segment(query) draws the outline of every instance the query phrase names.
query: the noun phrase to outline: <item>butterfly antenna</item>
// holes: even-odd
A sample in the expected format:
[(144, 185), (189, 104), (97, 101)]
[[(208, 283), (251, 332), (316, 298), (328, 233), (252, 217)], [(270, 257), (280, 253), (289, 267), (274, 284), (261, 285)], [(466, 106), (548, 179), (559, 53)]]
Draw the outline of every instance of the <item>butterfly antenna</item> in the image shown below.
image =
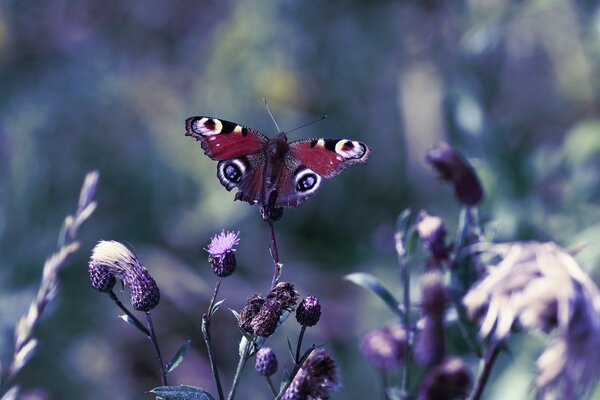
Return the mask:
[(285, 133), (288, 134), (294, 131), (316, 123), (321, 121), (327, 118), (327, 115), (324, 115), (319, 118), (315, 120), (304, 124), (291, 130)]
[(263, 98), (263, 101), (268, 112), (272, 120), (276, 127), (277, 131), (277, 132), (281, 132), (281, 131), (270, 109), (268, 105), (268, 102), (266, 98)]

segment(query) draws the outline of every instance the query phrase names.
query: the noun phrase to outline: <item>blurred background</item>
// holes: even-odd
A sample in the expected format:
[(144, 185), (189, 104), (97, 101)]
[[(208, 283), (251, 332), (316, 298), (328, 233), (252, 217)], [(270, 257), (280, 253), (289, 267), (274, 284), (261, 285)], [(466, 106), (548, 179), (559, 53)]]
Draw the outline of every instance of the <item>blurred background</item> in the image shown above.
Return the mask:
[[(1, 0), (0, 13), (0, 361), (8, 364), (13, 344), (13, 326), (36, 292), (45, 257), (54, 251), (62, 218), (76, 209), (79, 188), (87, 170), (99, 169), (98, 210), (80, 231), (81, 249), (61, 275), (62, 290), (37, 330), (40, 350), (16, 379), (29, 399), (151, 399), (145, 391), (160, 384), (150, 341), (115, 317), (120, 313), (107, 296), (95, 292), (88, 283), (87, 262), (92, 247), (102, 238), (130, 243), (160, 285), (162, 301), (153, 314), (163, 352), (168, 359), (188, 337), (193, 344), (183, 364), (170, 377), (170, 383), (201, 386), (215, 393), (200, 330), (200, 319), (207, 306), (215, 280), (203, 251), (212, 235), (224, 229), (240, 231), (237, 273), (224, 281), (220, 297), (227, 300), (213, 322), (216, 351), (225, 387), (229, 388), (237, 360), (238, 331), (229, 308), (240, 309), (250, 294), (268, 290), (272, 271), (267, 224), (260, 220), (257, 207), (234, 200), (216, 179), (216, 163), (204, 156), (199, 144), (184, 136), (184, 119), (192, 115), (207, 115), (242, 123), (271, 136), (277, 133), (260, 99), (267, 98), (280, 126), (286, 131), (327, 113), (328, 119), (294, 133), (291, 138), (326, 137), (359, 139), (374, 149), (367, 166), (354, 166), (324, 185), (318, 194), (297, 209), (287, 209), (276, 226), (285, 279), (294, 283), (301, 295), (318, 295), (324, 308), (322, 322), (306, 334), (305, 343), (326, 343), (340, 365), (344, 387), (333, 398), (362, 400), (380, 387), (376, 373), (366, 365), (357, 348), (360, 336), (394, 317), (373, 295), (343, 280), (345, 274), (364, 270), (385, 279), (391, 291), (400, 295), (397, 261), (393, 245), (394, 223), (400, 211), (408, 207), (443, 217), (451, 233), (456, 226), (459, 208), (449, 187), (440, 183), (423, 161), (425, 151), (442, 139), (461, 149), (474, 163), (487, 193), (481, 212), (488, 234), (496, 240), (553, 240), (565, 247), (587, 244), (577, 258), (596, 282), (600, 282), (600, 14), (596, 0), (351, 1), (305, 2), (296, 0), (234, 1), (35, 1)], [(501, 356), (487, 393), (490, 398), (533, 398), (530, 384), (543, 339), (523, 336), (512, 343), (513, 357)], [(243, 377), (239, 398), (269, 399), (267, 385), (248, 366)], [(287, 334), (294, 341), (298, 332), (295, 321), (288, 321), (283, 332), (269, 341), (285, 365)]]

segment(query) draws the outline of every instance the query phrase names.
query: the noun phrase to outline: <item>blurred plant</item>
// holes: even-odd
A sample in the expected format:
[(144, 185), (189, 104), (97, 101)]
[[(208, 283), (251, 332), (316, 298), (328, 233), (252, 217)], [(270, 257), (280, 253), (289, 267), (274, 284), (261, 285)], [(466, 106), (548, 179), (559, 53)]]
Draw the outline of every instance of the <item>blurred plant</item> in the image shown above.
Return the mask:
[[(475, 355), (481, 359), (481, 367), (469, 398), (473, 400), (481, 399), (491, 371), (511, 332), (537, 329), (547, 332), (553, 331), (553, 340), (537, 361), (538, 375), (534, 382), (540, 398), (575, 398), (589, 394), (600, 376), (597, 361), (600, 355), (600, 295), (598, 289), (570, 255), (553, 243), (521, 242), (491, 245), (483, 243), (476, 205), (483, 199), (483, 190), (475, 172), (462, 155), (446, 144), (439, 144), (427, 154), (426, 159), (453, 187), (457, 199), (463, 206), (454, 244), (449, 247), (446, 242), (447, 231), (442, 220), (422, 210), (412, 222), (410, 210), (403, 212), (399, 218), (396, 245), (401, 271), (403, 300), (399, 301), (376, 277), (363, 273), (349, 274), (347, 279), (374, 292), (392, 311), (399, 320), (386, 327), (370, 331), (362, 339), (360, 347), (363, 354), (377, 369), (381, 376), (386, 399), (404, 399), (416, 397), (424, 400), (464, 398), (471, 385), (471, 372), (462, 357)], [(425, 273), (421, 278), (421, 295), (416, 308), (410, 297), (410, 266), (416, 262), (416, 238), (422, 242), (425, 253)], [(449, 355), (445, 335), (449, 329), (457, 329), (462, 335), (464, 352)], [(402, 366), (402, 380), (400, 388), (391, 382), (388, 375), (398, 366)], [(482, 262), (482, 255), (494, 256), (488, 261)], [(390, 326), (402, 335), (392, 336)], [(497, 266), (492, 261), (502, 259)], [(478, 337), (476, 324), (480, 326)]]
[(3, 394), (2, 400), (12, 400), (18, 397), (19, 390), (18, 386), (10, 386), (16, 375), (28, 362), (34, 354), (39, 342), (33, 337), (34, 331), (48, 305), (59, 293), (59, 285), (58, 274), (66, 266), (71, 255), (79, 249), (79, 244), (76, 240), (76, 236), (80, 227), (92, 214), (98, 204), (93, 200), (99, 176), (98, 171), (92, 171), (86, 175), (80, 193), (78, 207), (74, 215), (69, 215), (65, 218), (59, 235), (57, 251), (47, 259), (44, 265), (41, 281), (36, 297), (30, 305), (26, 314), (21, 317), (16, 326), (14, 334), (15, 340), (15, 346), (11, 361), (5, 371), (0, 370), (0, 394)]

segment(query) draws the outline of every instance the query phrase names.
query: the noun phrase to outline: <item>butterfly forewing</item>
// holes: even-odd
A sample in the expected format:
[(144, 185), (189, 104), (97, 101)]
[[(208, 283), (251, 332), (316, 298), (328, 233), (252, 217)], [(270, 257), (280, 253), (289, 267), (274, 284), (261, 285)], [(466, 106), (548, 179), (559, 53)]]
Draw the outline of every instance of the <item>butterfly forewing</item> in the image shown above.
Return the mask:
[(213, 159), (218, 161), (231, 159), (252, 154), (260, 151), (265, 144), (269, 139), (264, 135), (242, 125), (219, 119), (210, 117), (201, 117), (197, 116), (186, 119), (186, 136), (190, 136), (200, 141), (206, 155)]

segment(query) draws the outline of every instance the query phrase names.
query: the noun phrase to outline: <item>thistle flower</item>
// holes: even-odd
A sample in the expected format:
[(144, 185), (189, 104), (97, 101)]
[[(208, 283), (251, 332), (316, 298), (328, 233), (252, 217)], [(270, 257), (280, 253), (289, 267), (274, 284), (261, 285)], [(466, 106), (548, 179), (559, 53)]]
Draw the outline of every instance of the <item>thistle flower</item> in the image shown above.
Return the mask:
[(219, 234), (214, 236), (205, 251), (209, 253), (208, 259), (212, 269), (215, 274), (220, 277), (226, 277), (232, 274), (235, 270), (236, 266), (235, 250), (234, 246), (239, 243), (239, 232), (227, 232), (226, 234), (224, 230)]
[(419, 400), (449, 400), (459, 398), (464, 398), (471, 382), (471, 376), (463, 361), (458, 358), (453, 357), (447, 359), (441, 364), (428, 372), (420, 386), (419, 391)]
[(160, 300), (160, 293), (156, 283), (145, 268), (131, 251), (121, 243), (114, 241), (100, 241), (93, 249), (91, 258), (88, 265), (88, 271), (91, 284), (96, 290), (103, 291), (108, 291), (112, 289), (117, 278), (122, 279), (123, 283), (131, 290), (130, 300), (135, 310), (147, 312), (158, 305)]
[(325, 349), (319, 348), (312, 352), (304, 362), (282, 397), (282, 400), (295, 400), (316, 399), (314, 400), (329, 399), (329, 391), (335, 391), (341, 387), (338, 371), (335, 362), (328, 352)]
[(416, 229), (417, 234), (430, 254), (430, 262), (433, 266), (437, 266), (448, 260), (449, 255), (448, 248), (446, 244), (446, 236), (447, 232), (444, 224), (441, 218), (429, 215), (426, 211), (422, 210), (417, 218)]
[(291, 312), (294, 308), (298, 299), (298, 295), (292, 283), (284, 282), (279, 282), (271, 291), (267, 296), (267, 300), (272, 299), (277, 303), (279, 303), (283, 309)]
[(296, 310), (296, 318), (299, 324), (305, 326), (311, 327), (317, 324), (320, 318), (321, 314), (321, 307), (317, 298), (313, 296), (306, 296), (303, 300), (298, 306)]
[(464, 158), (461, 154), (444, 142), (441, 142), (427, 152), (425, 159), (439, 174), (440, 179), (451, 182), (454, 187), (455, 195), (462, 204), (471, 206), (476, 205), (482, 200), (483, 194), (483, 190), (480, 182), (476, 174), (471, 166)]
[(400, 324), (395, 323), (387, 326), (370, 331), (362, 338), (360, 345), (360, 350), (367, 360), (380, 370), (388, 370), (397, 367), (400, 361), (404, 359), (406, 352), (407, 337), (406, 332)]
[(292, 283), (280, 282), (270, 291), (265, 300), (260, 294), (255, 294), (247, 299), (246, 304), (240, 313), (238, 324), (241, 328), (250, 333), (254, 333), (259, 336), (268, 337), (272, 335), (275, 331), (279, 322), (285, 311), (291, 312), (296, 304), (298, 295)]
[(250, 324), (251, 329), (257, 336), (267, 337), (271, 336), (275, 331), (283, 310), (282, 305), (273, 299), (272, 298), (266, 300), (262, 305), (257, 315), (252, 320)]
[(472, 319), (479, 321), (481, 336), (494, 336), (498, 341), (506, 338), (513, 327), (521, 327), (527, 330), (539, 329), (547, 333), (554, 331), (550, 345), (537, 360), (538, 375), (534, 383), (542, 396), (557, 396), (561, 398), (574, 398), (588, 392), (597, 381), (600, 373), (598, 362), (600, 358), (600, 293), (595, 285), (579, 266), (573, 257), (553, 243), (528, 242), (500, 244), (492, 247), (491, 252), (502, 258), (496, 268), (490, 268), (489, 274), (469, 291), (463, 301)]
[(262, 375), (267, 377), (273, 375), (277, 371), (278, 365), (277, 359), (275, 354), (271, 348), (267, 347), (263, 347), (256, 353), (255, 370)]

